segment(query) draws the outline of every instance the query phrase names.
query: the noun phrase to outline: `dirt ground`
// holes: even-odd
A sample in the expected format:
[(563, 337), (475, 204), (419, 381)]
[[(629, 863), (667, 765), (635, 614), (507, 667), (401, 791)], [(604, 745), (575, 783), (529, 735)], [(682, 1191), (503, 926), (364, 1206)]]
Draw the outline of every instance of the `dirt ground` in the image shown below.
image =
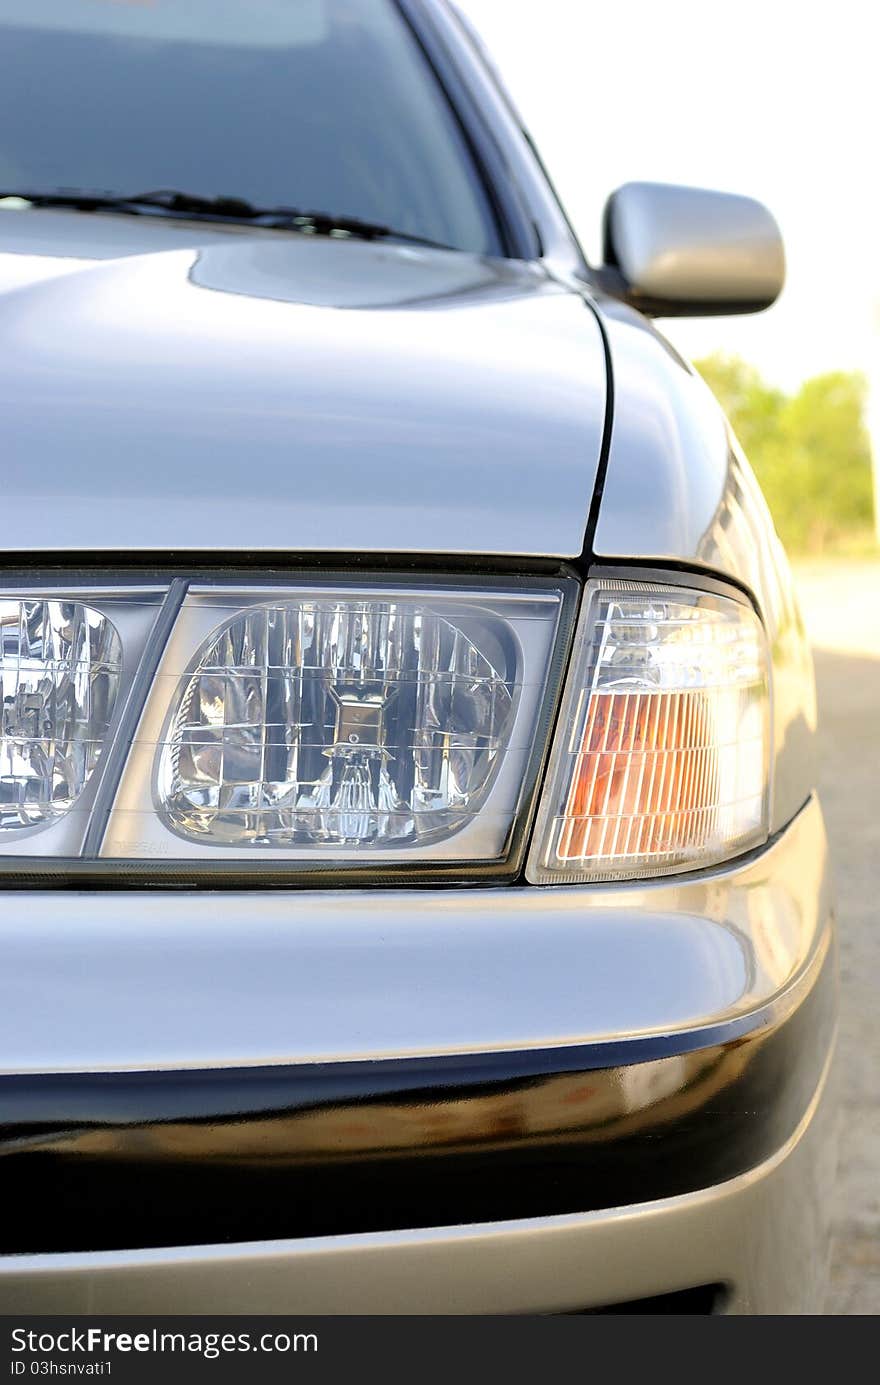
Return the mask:
[(843, 1101), (839, 1178), (836, 1191), (831, 1290), (826, 1312), (834, 1314), (880, 1314), (880, 563), (834, 563), (829, 561), (796, 568), (796, 579), (806, 622), (814, 645), (820, 713), (820, 788), (832, 850), (840, 920), (842, 1009), (837, 1060), (837, 1078)]

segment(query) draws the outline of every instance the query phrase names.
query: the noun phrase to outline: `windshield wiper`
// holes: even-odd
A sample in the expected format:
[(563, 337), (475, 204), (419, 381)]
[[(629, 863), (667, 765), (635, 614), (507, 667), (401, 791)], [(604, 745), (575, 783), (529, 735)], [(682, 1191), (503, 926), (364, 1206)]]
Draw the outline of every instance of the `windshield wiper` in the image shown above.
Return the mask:
[(207, 197), (172, 189), (163, 189), (130, 195), (75, 189), (38, 192), (0, 189), (0, 199), (16, 198), (39, 207), (63, 207), (85, 212), (116, 211), (135, 215), (143, 213), (257, 225), (269, 229), (290, 230), (323, 236), (350, 237), (365, 240), (393, 239), (444, 250), (457, 248), (446, 243), (356, 217), (320, 211), (309, 211), (289, 206), (260, 206), (234, 196)]

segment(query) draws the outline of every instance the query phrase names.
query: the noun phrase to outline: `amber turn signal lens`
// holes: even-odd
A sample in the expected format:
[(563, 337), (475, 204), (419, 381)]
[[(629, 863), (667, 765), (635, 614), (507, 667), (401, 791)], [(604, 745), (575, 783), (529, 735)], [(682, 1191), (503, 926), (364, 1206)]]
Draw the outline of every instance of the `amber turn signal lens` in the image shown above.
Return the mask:
[(542, 800), (527, 876), (536, 883), (649, 876), (721, 861), (759, 843), (767, 834), (769, 739), (769, 659), (762, 627), (752, 608), (743, 601), (680, 588), (654, 590), (636, 583), (589, 584), (547, 784)]
[(716, 802), (718, 772), (711, 707), (705, 693), (644, 693), (603, 693), (591, 698), (565, 811), (565, 824), (559, 838), (558, 855), (561, 860), (579, 860), (611, 855), (663, 853), (676, 843), (698, 842), (703, 816)]

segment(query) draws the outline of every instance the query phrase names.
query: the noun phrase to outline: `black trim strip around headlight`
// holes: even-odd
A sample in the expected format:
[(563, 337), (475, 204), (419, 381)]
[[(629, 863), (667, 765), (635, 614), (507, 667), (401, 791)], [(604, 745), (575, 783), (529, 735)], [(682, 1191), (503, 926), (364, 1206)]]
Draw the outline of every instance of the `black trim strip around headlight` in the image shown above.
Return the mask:
[(176, 576), (170, 581), (167, 592), (146, 642), (124, 707), (113, 730), (111, 742), (104, 755), (96, 793), (81, 851), (82, 858), (91, 859), (97, 857), (120, 781), (139, 722), (154, 682), (156, 671), (186, 596), (189, 580)]
[(708, 1047), (693, 1046), (694, 1032), (660, 1037), (653, 1060), (610, 1066), (608, 1046), (425, 1059), (248, 1069), (0, 1078), (0, 1251), (32, 1253), (150, 1247), (329, 1235), (512, 1219), (627, 1205), (708, 1187), (743, 1173), (774, 1154), (795, 1131), (819, 1085), (831, 1044), (834, 1019), (834, 959), (827, 941), (788, 1015), (764, 1015), (755, 1028)]

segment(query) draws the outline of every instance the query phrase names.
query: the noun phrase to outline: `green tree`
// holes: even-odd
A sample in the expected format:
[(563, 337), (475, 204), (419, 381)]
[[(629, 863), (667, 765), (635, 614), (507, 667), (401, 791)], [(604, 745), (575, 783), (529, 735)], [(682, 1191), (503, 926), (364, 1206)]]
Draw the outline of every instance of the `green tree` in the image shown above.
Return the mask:
[(857, 373), (833, 372), (809, 379), (791, 396), (766, 384), (754, 367), (736, 357), (714, 355), (696, 363), (724, 409), (759, 479), (783, 541), (792, 549), (820, 552), (853, 537), (869, 533), (872, 519), (872, 483), (869, 441), (865, 423), (866, 381)]

